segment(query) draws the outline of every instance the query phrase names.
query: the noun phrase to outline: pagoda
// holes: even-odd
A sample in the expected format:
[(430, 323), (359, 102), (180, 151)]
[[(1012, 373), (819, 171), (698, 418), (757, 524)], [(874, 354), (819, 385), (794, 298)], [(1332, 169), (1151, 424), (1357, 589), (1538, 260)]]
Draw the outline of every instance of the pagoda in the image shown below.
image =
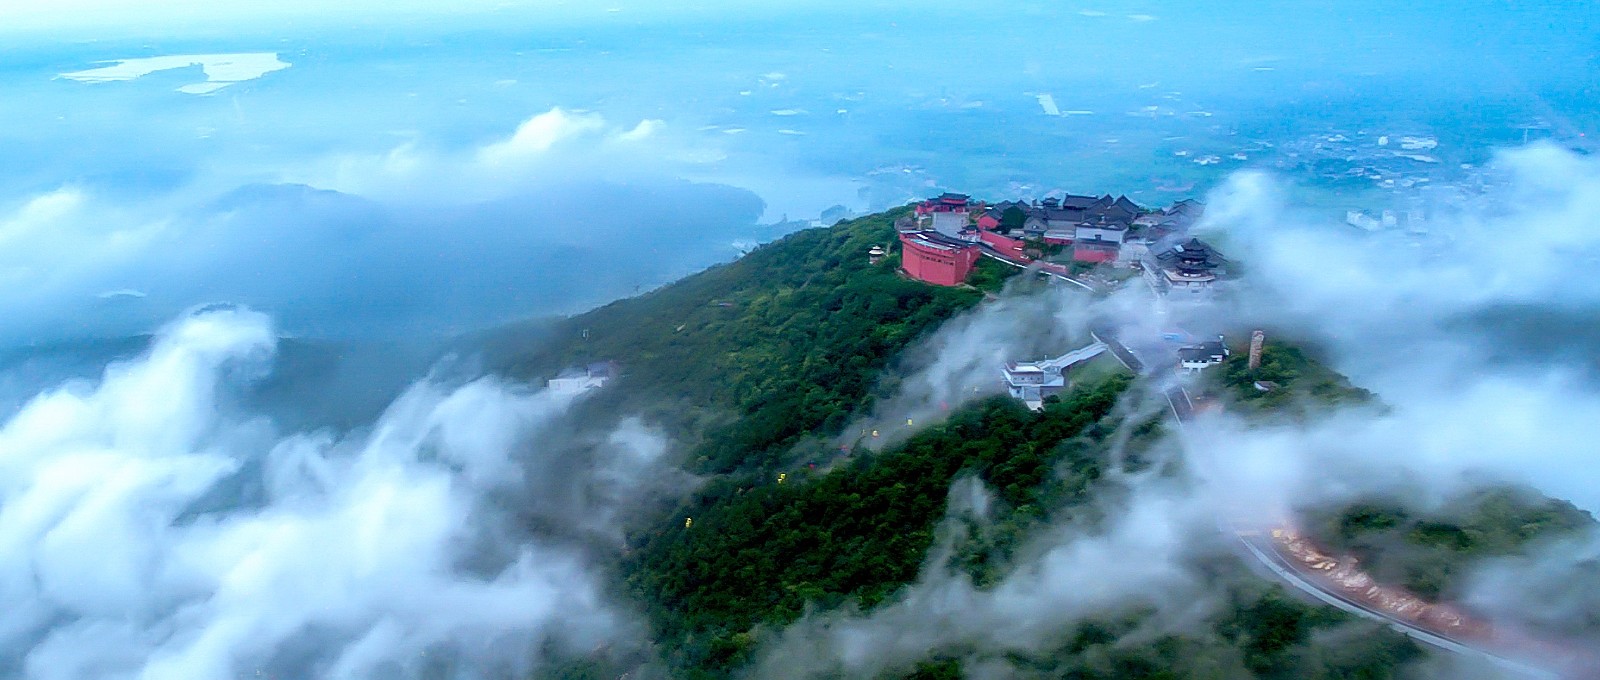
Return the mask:
[(1202, 293), (1210, 290), (1218, 278), (1226, 261), (1215, 249), (1197, 238), (1192, 238), (1158, 255), (1156, 259), (1161, 274), (1159, 278), (1165, 290), (1191, 293)]

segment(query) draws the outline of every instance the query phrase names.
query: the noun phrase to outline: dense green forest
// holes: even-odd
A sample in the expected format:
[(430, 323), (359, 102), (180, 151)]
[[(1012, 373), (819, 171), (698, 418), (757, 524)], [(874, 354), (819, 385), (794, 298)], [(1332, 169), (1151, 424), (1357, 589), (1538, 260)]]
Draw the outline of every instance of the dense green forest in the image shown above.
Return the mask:
[[(1105, 418), (1130, 380), (1118, 374), (1078, 390), (1035, 414), (1009, 398), (988, 399), (954, 414), (947, 422), (924, 430), (892, 450), (859, 456), (823, 473), (793, 472), (782, 485), (773, 478), (749, 487), (732, 478), (708, 486), (681, 510), (692, 526), (677, 520), (642, 536), (630, 566), (630, 581), (641, 597), (657, 604), (652, 614), (678, 668), (717, 676), (745, 661), (758, 623), (778, 627), (795, 619), (807, 603), (830, 608), (851, 600), (870, 607), (916, 576), (944, 511), (947, 493), (958, 475), (973, 473), (993, 488), (1008, 510), (1000, 524), (1014, 526), (1013, 537), (1051, 508), (1084, 500), (1104, 465), (1091, 442), (1109, 430), (1090, 427)], [(990, 560), (1002, 560), (1009, 543), (1002, 541), (971, 560), (973, 570), (984, 569)]]
[(1532, 490), (1513, 487), (1478, 489), (1435, 508), (1419, 509), (1394, 497), (1365, 497), (1340, 506), (1306, 511), (1309, 532), (1329, 549), (1361, 558), (1366, 570), (1381, 582), (1398, 584), (1427, 599), (1461, 596), (1464, 585), (1461, 580), (1474, 563), (1483, 558), (1518, 554), (1532, 541), (1553, 538), (1594, 526), (1594, 518), (1567, 502), (1547, 498)]
[[(623, 377), (597, 400), (594, 407), (643, 413), (666, 426), (679, 438), (699, 442), (691, 468), (705, 473), (771, 467), (797, 439), (811, 432), (835, 433), (858, 411), (871, 407), (871, 387), (891, 360), (912, 342), (985, 297), (974, 287), (945, 288), (923, 284), (899, 275), (897, 255), (869, 265), (868, 252), (873, 244), (898, 249), (893, 223), (909, 210), (899, 209), (823, 228), (804, 230), (756, 249), (737, 261), (712, 268), (655, 291), (561, 321), (548, 330), (549, 340), (531, 347), (518, 344), (490, 357), (490, 363), (513, 376), (536, 380), (551, 377), (563, 368), (606, 360), (619, 362)], [(976, 281), (991, 289), (1010, 274), (992, 264), (982, 266)]]
[[(800, 472), (748, 486), (735, 482), (714, 483), (682, 508), (673, 520), (640, 536), (628, 566), (630, 587), (647, 603), (667, 662), (674, 677), (713, 678), (735, 676), (780, 628), (796, 620), (809, 605), (826, 611), (852, 602), (867, 609), (891, 599), (923, 569), (954, 480), (972, 474), (994, 491), (1001, 506), (989, 526), (970, 533), (947, 566), (965, 570), (981, 588), (995, 583), (1009, 571), (1014, 547), (1043, 522), (1096, 521), (1094, 499), (1111, 462), (1107, 442), (1120, 423), (1112, 410), (1131, 379), (1120, 373), (1080, 387), (1034, 414), (1010, 399), (996, 398), (971, 405), (890, 450), (849, 460), (826, 472)], [(1239, 677), (1300, 678), (1385, 677), (1421, 652), (1402, 636), (1327, 608), (1303, 602), (1254, 577), (1234, 555), (1212, 555), (1196, 568), (1209, 574), (1225, 604), (1197, 630), (1130, 645), (1118, 641), (1148, 621), (1151, 611), (1116, 611), (1062, 632), (1059, 646), (1038, 654), (1009, 656), (1006, 661), (1023, 677), (1122, 678)], [(922, 665), (902, 669), (905, 677), (960, 677), (962, 649), (938, 650)], [(1333, 631), (1352, 632), (1334, 646), (1326, 635)]]
[[(1256, 580), (1250, 574), (1225, 566), (1213, 585), (1223, 602), (1218, 613), (1191, 630), (1177, 633), (1148, 633), (1151, 611), (1107, 612), (1104, 616), (1060, 632), (1055, 643), (1038, 652), (1005, 654), (1007, 677), (1029, 680), (1068, 678), (1075, 680), (1172, 679), (1232, 680), (1249, 677), (1294, 680), (1392, 679), (1405, 663), (1418, 659), (1423, 651), (1407, 638), (1370, 622), (1352, 620), (1336, 609), (1309, 605), (1289, 595), (1280, 587)], [(912, 680), (957, 680), (964, 677), (965, 662), (952, 651), (891, 676)]]

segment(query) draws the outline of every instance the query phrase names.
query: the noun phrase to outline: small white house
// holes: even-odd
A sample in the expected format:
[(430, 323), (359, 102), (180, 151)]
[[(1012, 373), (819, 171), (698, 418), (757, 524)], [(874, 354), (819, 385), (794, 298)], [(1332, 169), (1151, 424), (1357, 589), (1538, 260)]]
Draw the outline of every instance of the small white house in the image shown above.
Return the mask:
[(1216, 340), (1183, 347), (1178, 350), (1179, 370), (1185, 373), (1198, 373), (1211, 366), (1220, 364), (1231, 354), (1220, 336)]

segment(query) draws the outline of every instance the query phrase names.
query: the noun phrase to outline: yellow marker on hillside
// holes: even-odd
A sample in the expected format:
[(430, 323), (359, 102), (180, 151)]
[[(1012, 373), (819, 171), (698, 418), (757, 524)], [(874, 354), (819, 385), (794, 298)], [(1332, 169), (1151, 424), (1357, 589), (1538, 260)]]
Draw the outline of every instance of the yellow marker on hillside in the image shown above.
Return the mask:
[(913, 426), (914, 424), (913, 419), (908, 418), (907, 421), (907, 426)]
[(877, 430), (872, 430), (871, 434), (875, 438), (879, 436), (879, 431)]
[(786, 481), (786, 473), (779, 473), (777, 477), (777, 483), (782, 484)]
[(684, 527), (688, 528), (692, 527), (693, 520), (692, 517), (686, 517)]

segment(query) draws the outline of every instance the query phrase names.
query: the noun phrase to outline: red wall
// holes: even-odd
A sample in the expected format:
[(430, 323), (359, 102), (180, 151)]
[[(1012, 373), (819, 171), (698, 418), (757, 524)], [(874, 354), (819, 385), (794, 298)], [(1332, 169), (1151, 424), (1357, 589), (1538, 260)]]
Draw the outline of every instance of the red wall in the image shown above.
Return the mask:
[(979, 254), (979, 249), (976, 245), (952, 251), (929, 248), (916, 243), (902, 236), (902, 268), (909, 275), (919, 280), (938, 285), (953, 286), (963, 282), (975, 264)]
[(988, 231), (981, 231), (980, 239), (1002, 254), (1012, 257), (1026, 259), (1023, 255), (1023, 242), (1019, 239), (1012, 238)]
[(1093, 262), (1098, 263), (1112, 261), (1116, 259), (1118, 254), (1116, 250), (1102, 247), (1090, 247), (1080, 246), (1074, 248), (1073, 260), (1083, 262)]

